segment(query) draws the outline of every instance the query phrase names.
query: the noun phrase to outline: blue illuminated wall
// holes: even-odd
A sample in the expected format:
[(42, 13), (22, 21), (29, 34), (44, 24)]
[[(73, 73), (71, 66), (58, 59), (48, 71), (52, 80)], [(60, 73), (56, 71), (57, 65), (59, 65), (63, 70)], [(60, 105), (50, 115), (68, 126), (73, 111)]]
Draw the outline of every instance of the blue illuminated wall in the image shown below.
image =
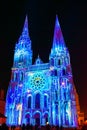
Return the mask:
[(28, 123), (33, 125), (37, 124), (44, 125), (48, 122), (52, 125), (55, 125), (71, 127), (76, 127), (77, 125), (77, 115), (75, 93), (73, 80), (71, 67), (70, 62), (70, 58), (69, 53), (64, 41), (60, 26), (57, 15), (56, 17), (55, 26), (54, 30), (53, 43), (49, 57), (49, 63), (43, 63), (39, 56), (38, 57), (35, 62), (36, 63), (32, 65), (32, 58), (31, 41), (29, 36), (28, 27), (28, 21), (27, 17), (26, 17), (22, 33), (15, 47), (14, 58), (14, 62), (13, 64), (11, 78), (7, 93), (6, 100), (6, 111), (5, 115), (7, 116), (7, 124), (10, 125), (19, 125), (24, 124), (22, 123), (29, 124)]

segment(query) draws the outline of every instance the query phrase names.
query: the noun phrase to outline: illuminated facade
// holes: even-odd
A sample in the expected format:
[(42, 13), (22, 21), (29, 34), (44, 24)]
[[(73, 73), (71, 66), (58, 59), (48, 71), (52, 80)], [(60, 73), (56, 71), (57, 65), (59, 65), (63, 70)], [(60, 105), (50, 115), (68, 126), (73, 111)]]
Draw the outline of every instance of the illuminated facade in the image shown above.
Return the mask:
[(53, 43), (49, 57), (49, 63), (43, 63), (39, 56), (38, 57), (35, 62), (36, 63), (32, 65), (32, 58), (33, 54), (31, 48), (31, 42), (28, 31), (28, 21), (26, 16), (23, 31), (16, 45), (14, 55), (14, 61), (13, 65), (12, 70), (11, 80), (8, 88), (6, 100), (6, 108), (7, 124), (10, 125), (20, 125), (24, 123), (26, 124), (28, 123), (33, 125), (37, 124), (44, 125), (48, 122), (52, 125), (66, 126), (71, 127), (76, 127), (77, 125), (77, 115), (76, 104), (74, 88), (72, 73), (70, 62), (70, 58), (68, 50), (65, 45), (59, 22), (57, 16), (56, 17), (55, 26), (54, 30)]

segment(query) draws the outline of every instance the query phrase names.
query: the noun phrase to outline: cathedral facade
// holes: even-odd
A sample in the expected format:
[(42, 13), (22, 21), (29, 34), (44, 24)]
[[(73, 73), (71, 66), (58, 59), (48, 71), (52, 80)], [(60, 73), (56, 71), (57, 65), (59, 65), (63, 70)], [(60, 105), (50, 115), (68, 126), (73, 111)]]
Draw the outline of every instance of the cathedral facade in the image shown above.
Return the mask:
[(48, 123), (51, 125), (65, 126), (72, 127), (76, 127), (77, 125), (77, 119), (76, 100), (74, 86), (72, 72), (70, 62), (70, 57), (69, 52), (65, 44), (60, 26), (59, 21), (57, 15), (56, 17), (54, 30), (53, 43), (49, 57), (49, 62), (44, 64), (39, 55), (34, 64), (32, 64), (32, 60), (33, 54), (31, 47), (32, 45), (29, 34), (28, 29), (28, 18), (26, 17), (22, 33), (15, 47), (14, 58), (14, 60), (12, 70), (11, 78), (8, 89), (6, 99), (6, 105), (5, 114), (7, 118), (7, 124), (10, 125), (14, 125), (29, 124), (36, 125), (34, 124), (42, 125), (46, 125), (44, 124)]

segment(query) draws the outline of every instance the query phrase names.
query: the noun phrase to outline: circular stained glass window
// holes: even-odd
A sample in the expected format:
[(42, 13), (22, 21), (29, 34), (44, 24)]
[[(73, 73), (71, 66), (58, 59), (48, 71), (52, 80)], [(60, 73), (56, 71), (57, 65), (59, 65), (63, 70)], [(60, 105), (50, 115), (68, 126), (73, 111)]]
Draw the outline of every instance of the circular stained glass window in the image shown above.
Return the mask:
[(46, 85), (46, 80), (45, 76), (41, 73), (37, 73), (35, 74), (31, 77), (30, 84), (32, 88), (37, 89), (43, 89)]

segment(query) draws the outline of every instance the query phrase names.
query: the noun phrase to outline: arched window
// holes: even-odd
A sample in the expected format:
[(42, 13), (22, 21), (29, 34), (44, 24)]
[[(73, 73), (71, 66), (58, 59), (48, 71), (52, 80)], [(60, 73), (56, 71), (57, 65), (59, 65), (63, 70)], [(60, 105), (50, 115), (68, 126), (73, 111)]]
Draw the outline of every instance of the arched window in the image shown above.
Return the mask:
[(67, 56), (65, 60), (67, 65), (68, 63), (69, 65), (69, 58)]
[(23, 72), (21, 72), (20, 75), (20, 81), (23, 81)]
[(44, 107), (47, 108), (47, 99), (48, 99), (46, 94), (44, 97)]
[(58, 61), (58, 65), (61, 65), (61, 62), (59, 58)]
[(23, 55), (20, 55), (19, 60), (19, 62), (23, 62)]
[(26, 121), (26, 124), (30, 124), (30, 114), (28, 112), (25, 117)]
[(28, 108), (31, 108), (31, 96), (29, 96), (28, 99)]
[(40, 108), (40, 95), (41, 94), (37, 93), (35, 99), (35, 108)]
[(54, 75), (57, 76), (57, 70), (55, 69), (54, 71)]
[(62, 72), (64, 76), (66, 73), (65, 69), (64, 68)]

